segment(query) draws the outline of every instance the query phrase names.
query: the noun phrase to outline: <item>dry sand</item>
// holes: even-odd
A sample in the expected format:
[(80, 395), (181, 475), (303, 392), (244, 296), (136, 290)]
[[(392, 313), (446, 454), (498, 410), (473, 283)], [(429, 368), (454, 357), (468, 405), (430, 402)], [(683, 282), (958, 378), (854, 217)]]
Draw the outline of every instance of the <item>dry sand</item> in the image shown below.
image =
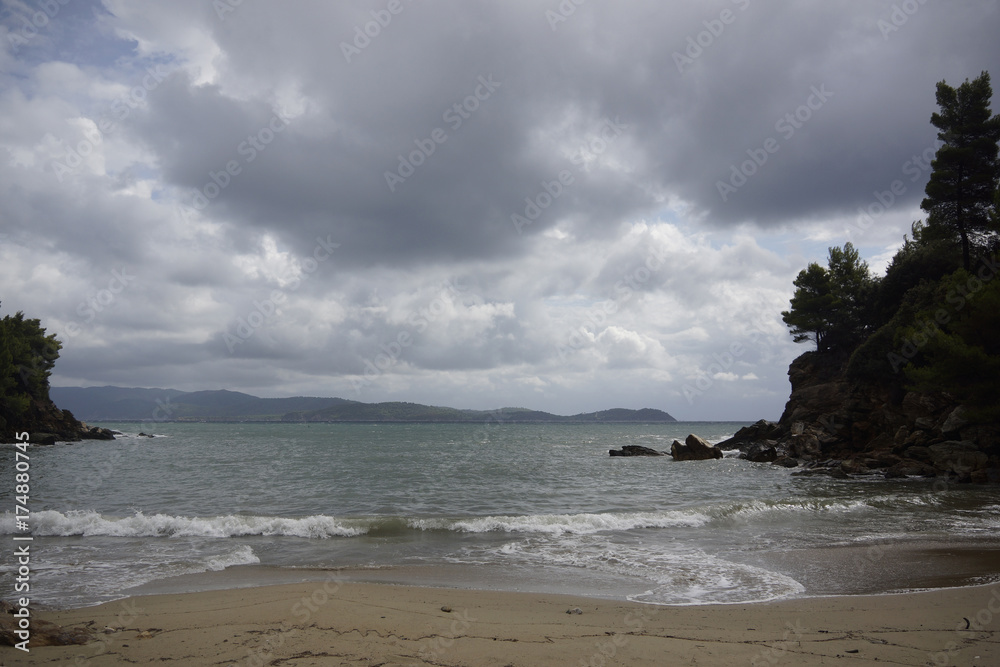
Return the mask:
[(326, 581), (173, 595), (138, 597), (95, 607), (40, 613), (40, 617), (67, 626), (88, 626), (97, 632), (95, 641), (85, 646), (33, 648), (29, 655), (8, 647), (0, 647), (0, 665), (19, 665), (273, 665), (300, 667), (311, 665), (704, 665), (846, 665), (855, 664), (1000, 666), (1000, 584), (897, 595), (813, 598), (744, 605), (664, 607), (558, 595), (483, 591), (340, 582), (332, 578)]

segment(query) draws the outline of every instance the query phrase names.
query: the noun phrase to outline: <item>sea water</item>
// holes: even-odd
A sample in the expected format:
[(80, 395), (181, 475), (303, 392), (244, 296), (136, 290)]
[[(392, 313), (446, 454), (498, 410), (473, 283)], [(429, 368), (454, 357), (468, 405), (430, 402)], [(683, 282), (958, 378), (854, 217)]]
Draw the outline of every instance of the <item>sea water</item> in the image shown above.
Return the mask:
[[(733, 434), (743, 423), (677, 423), (659, 424), (322, 424), (212, 423), (102, 424), (122, 432), (118, 439), (31, 447), (31, 594), (34, 602), (62, 608), (94, 604), (140, 592), (173, 590), (170, 582), (183, 582), (186, 590), (220, 585), (244, 585), (331, 570), (359, 580), (574, 593), (660, 604), (748, 603), (800, 595), (884, 591), (915, 585), (888, 565), (912, 573), (913, 567), (887, 556), (894, 544), (917, 544), (926, 549), (962, 544), (997, 549), (1000, 489), (946, 484), (927, 480), (847, 480), (794, 476), (794, 470), (739, 460), (734, 451), (718, 461), (676, 462), (669, 457), (610, 457), (607, 450), (633, 444), (669, 451), (671, 442), (693, 432), (715, 443)], [(0, 566), (0, 592), (12, 598), (17, 567), (5, 558)], [(18, 535), (13, 510), (0, 516), (0, 535)], [(3, 446), (2, 470), (14, 470), (14, 446)], [(14, 509), (13, 486), (0, 491), (3, 506)], [(790, 558), (789, 554), (825, 554), (821, 557)]]

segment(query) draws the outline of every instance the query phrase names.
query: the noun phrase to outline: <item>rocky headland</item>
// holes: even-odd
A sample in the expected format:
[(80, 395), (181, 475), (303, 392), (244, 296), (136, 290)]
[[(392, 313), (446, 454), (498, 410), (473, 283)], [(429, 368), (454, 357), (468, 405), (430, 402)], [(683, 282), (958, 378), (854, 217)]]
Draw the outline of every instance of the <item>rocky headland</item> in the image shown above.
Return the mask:
[(873, 475), (891, 478), (913, 477), (941, 477), (960, 483), (1000, 483), (1000, 425), (975, 423), (964, 406), (946, 393), (919, 393), (903, 389), (889, 378), (885, 383), (851, 381), (846, 374), (847, 356), (808, 352), (794, 360), (788, 371), (792, 391), (779, 422), (760, 421), (737, 432), (731, 439), (718, 444), (723, 449), (740, 449), (742, 458), (803, 469), (796, 474), (819, 474), (842, 478)]
[(27, 432), (29, 436), (29, 442), (36, 445), (50, 445), (59, 442), (74, 442), (87, 439), (114, 440), (114, 434), (108, 429), (89, 425), (76, 419), (70, 411), (60, 409), (46, 396), (45, 398), (33, 398), (26, 413), (10, 424), (6, 430), (0, 434), (0, 442), (7, 443), (15, 442), (17, 434)]

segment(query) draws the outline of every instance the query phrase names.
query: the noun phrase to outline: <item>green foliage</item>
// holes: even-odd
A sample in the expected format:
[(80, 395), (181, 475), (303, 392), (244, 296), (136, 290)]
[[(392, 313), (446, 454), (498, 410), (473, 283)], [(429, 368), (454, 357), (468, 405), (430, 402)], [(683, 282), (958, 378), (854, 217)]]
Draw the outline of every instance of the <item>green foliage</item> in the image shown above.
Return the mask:
[(815, 341), (820, 352), (849, 349), (858, 343), (870, 327), (873, 303), (872, 299), (878, 282), (871, 276), (867, 263), (863, 261), (851, 243), (847, 243), (843, 248), (830, 248), (827, 269), (814, 262), (799, 273), (794, 282), (796, 289), (790, 304), (790, 310), (782, 313), (783, 321), (789, 326), (795, 342)]
[(0, 321), (0, 430), (16, 427), (16, 422), (27, 412), (32, 400), (47, 400), (49, 387), (48, 380), (62, 345), (53, 334), (47, 336), (38, 319), (26, 319), (21, 311), (12, 316), (8, 315)]
[[(906, 368), (906, 375), (913, 389), (920, 391), (945, 391), (956, 397), (971, 410), (974, 417), (994, 420), (1000, 418), (1000, 338), (996, 333), (1000, 328), (1000, 280), (996, 280), (995, 270), (984, 264), (976, 274), (960, 269), (937, 284), (933, 305), (917, 313), (914, 324), (899, 331), (905, 342), (918, 349), (913, 363)], [(920, 337), (919, 325), (933, 320), (937, 326), (932, 329), (924, 324), (924, 337)]]
[(943, 142), (932, 162), (932, 173), (925, 189), (926, 197), (920, 206), (928, 213), (928, 240), (950, 240), (961, 245), (964, 269), (970, 269), (972, 248), (982, 246), (990, 230), (996, 231), (994, 206), (1000, 172), (998, 157), (1000, 137), (1000, 116), (992, 116), (990, 109), (991, 90), (989, 73), (985, 71), (972, 82), (967, 80), (956, 89), (942, 81), (938, 83), (936, 97), (941, 112), (932, 113), (931, 122), (939, 130), (938, 139)]
[[(906, 290), (894, 304), (891, 316), (859, 345), (852, 353), (847, 368), (848, 376), (856, 380), (887, 382), (902, 387), (906, 378), (900, 371), (909, 364), (909, 359), (900, 356), (908, 334), (917, 330), (921, 313), (933, 312), (939, 302), (937, 282), (924, 279)], [(905, 250), (901, 249), (894, 260), (893, 264)], [(885, 298), (880, 295), (879, 300)]]
[(929, 392), (947, 392), (967, 407), (973, 420), (1000, 421), (1000, 278), (1000, 161), (1000, 116), (991, 116), (989, 105), (992, 93), (987, 72), (956, 89), (939, 82), (936, 95), (941, 111), (931, 116), (942, 144), (934, 161), (922, 208), (929, 213), (926, 221), (913, 223), (911, 240), (906, 238), (881, 280), (868, 279), (866, 267), (848, 243), (843, 250), (831, 248), (829, 270), (814, 264), (798, 276), (791, 311), (782, 314), (797, 341), (814, 338), (820, 352), (851, 351), (846, 375), (854, 381), (877, 382), (892, 388)]
[(878, 328), (889, 322), (903, 302), (904, 297), (909, 290), (923, 283), (934, 282), (951, 273), (961, 266), (961, 254), (955, 245), (942, 241), (929, 239), (922, 224), (918, 222), (913, 225), (914, 240), (904, 239), (904, 244), (892, 259), (875, 293), (873, 306), (874, 328)]
[(796, 289), (790, 303), (790, 310), (782, 312), (782, 319), (790, 329), (796, 343), (812, 340), (817, 344), (817, 349), (824, 350), (826, 345), (826, 337), (831, 325), (829, 314), (833, 308), (835, 299), (832, 294), (829, 275), (826, 269), (816, 263), (811, 263), (808, 267), (800, 272), (793, 283)]

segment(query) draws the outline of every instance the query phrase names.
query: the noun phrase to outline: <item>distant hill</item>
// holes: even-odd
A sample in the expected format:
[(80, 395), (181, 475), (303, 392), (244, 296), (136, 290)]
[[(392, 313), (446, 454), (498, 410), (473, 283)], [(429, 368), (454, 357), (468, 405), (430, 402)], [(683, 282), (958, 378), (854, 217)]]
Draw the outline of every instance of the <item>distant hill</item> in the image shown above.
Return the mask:
[(261, 398), (245, 393), (222, 390), (183, 392), (173, 389), (124, 388), (108, 386), (83, 388), (67, 387), (53, 387), (50, 391), (51, 398), (60, 408), (70, 410), (78, 419), (93, 421), (144, 421), (233, 420), (278, 421), (287, 413), (297, 411), (312, 411), (354, 401), (337, 398), (300, 397), (284, 398)]
[(676, 422), (667, 412), (648, 408), (639, 410), (619, 409), (565, 416), (521, 408), (505, 408), (489, 411), (465, 410), (403, 402), (365, 403), (339, 398), (308, 397), (262, 398), (239, 392), (220, 390), (185, 392), (172, 389), (149, 389), (106, 386), (82, 388), (70, 387), (51, 387), (51, 398), (60, 408), (69, 410), (79, 419), (91, 421), (255, 421), (316, 422), (458, 422), (567, 423)]
[(356, 403), (339, 405), (309, 412), (295, 412), (287, 414), (282, 419), (286, 421), (310, 421), (333, 422), (341, 421), (448, 422), (516, 422), (520, 423), (543, 422), (672, 422), (676, 420), (666, 412), (650, 409), (637, 410), (619, 409), (565, 416), (521, 408), (504, 408), (489, 411), (463, 410), (446, 407), (430, 406), (405, 402), (385, 402), (372, 404)]

